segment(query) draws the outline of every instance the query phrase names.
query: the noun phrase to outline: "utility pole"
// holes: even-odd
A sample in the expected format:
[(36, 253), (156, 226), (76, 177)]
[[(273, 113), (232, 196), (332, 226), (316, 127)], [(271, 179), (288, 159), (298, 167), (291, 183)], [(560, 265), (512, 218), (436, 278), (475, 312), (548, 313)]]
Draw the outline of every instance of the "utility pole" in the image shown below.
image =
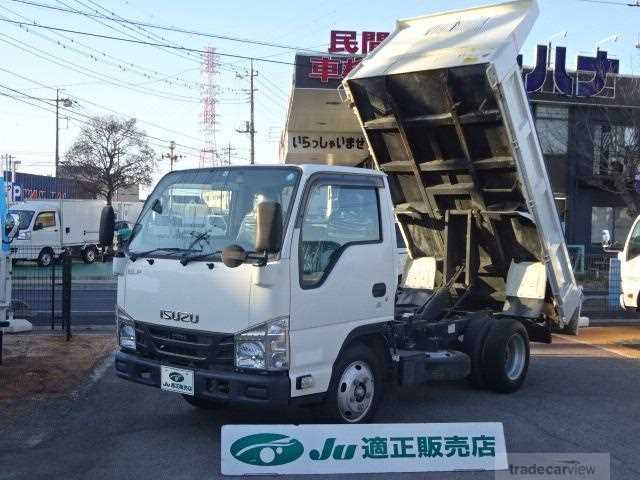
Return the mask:
[(174, 153), (175, 147), (176, 146), (175, 141), (171, 141), (169, 145), (169, 149), (170, 153), (168, 154), (163, 154), (162, 153), (161, 158), (170, 160), (170, 171), (173, 171), (173, 167), (174, 163), (175, 162), (180, 159), (184, 158), (183, 155), (177, 155)]
[[(250, 87), (249, 91), (250, 97), (250, 121), (245, 123), (245, 130), (237, 130), (238, 133), (248, 133), (250, 136), (250, 163), (255, 165), (255, 121), (254, 117), (255, 109), (255, 95), (254, 78), (258, 76), (258, 72), (254, 71), (253, 62), (253, 58), (250, 61), (250, 71), (248, 74), (250, 78)], [(243, 75), (235, 74), (239, 78), (246, 78)]]
[(222, 149), (223, 151), (223, 155), (224, 155), (228, 156), (227, 157), (226, 163), (224, 160), (221, 162), (224, 166), (225, 162), (229, 167), (232, 163), (232, 156), (233, 152), (237, 149), (234, 147), (232, 147), (231, 143), (229, 140), (228, 145), (228, 146)]
[(56, 89), (56, 100), (55, 98), (56, 115), (55, 130), (56, 128), (55, 145), (55, 176), (58, 177), (59, 157), (59, 105), (61, 101), (64, 107), (71, 107), (73, 103), (72, 99), (66, 98), (59, 98), (60, 89)]

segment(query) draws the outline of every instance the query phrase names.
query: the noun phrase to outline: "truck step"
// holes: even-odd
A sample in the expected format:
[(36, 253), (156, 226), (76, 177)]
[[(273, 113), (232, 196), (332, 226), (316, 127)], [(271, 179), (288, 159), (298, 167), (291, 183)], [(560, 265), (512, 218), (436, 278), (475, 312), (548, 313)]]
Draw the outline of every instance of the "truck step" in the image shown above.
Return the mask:
[(470, 360), (469, 356), (462, 352), (453, 350), (431, 351), (407, 350), (398, 350), (395, 358), (399, 363), (399, 381), (402, 386), (416, 385), (430, 381), (457, 380), (463, 379), (470, 374)]

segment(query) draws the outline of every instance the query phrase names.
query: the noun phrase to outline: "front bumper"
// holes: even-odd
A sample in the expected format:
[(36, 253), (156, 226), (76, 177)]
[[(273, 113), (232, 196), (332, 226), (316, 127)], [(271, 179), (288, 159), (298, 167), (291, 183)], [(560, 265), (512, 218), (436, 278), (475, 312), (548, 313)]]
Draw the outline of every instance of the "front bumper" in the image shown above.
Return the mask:
[[(290, 381), (287, 373), (263, 375), (220, 370), (208, 370), (195, 368), (191, 369), (194, 373), (194, 390), (196, 396), (225, 402), (261, 406), (285, 406), (289, 404), (290, 392)], [(160, 368), (163, 363), (157, 360), (144, 358), (134, 354), (121, 351), (117, 351), (115, 360), (116, 372), (119, 377), (139, 383), (160, 388)]]

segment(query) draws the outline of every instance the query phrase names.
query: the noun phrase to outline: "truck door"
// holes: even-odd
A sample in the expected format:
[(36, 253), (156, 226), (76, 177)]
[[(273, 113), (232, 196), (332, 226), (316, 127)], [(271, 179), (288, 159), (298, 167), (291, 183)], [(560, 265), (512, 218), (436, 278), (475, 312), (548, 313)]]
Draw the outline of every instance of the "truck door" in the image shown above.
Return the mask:
[(48, 246), (54, 248), (59, 246), (59, 230), (57, 214), (55, 211), (42, 211), (37, 214), (33, 225), (32, 240), (32, 245), (41, 247)]
[[(395, 267), (395, 235), (389, 196), (381, 177), (369, 175), (324, 175), (312, 177), (303, 195), (293, 237), (291, 260), (291, 307), (290, 311), (292, 396), (296, 396), (325, 391), (330, 381), (333, 364), (346, 337), (353, 329), (365, 325), (374, 330), (393, 318), (394, 298), (397, 282)], [(296, 377), (312, 374), (312, 386), (302, 391), (296, 387)]]
[(625, 305), (632, 307), (640, 306), (640, 216), (636, 221), (629, 235), (625, 249), (622, 254), (623, 258), (621, 264), (622, 288), (624, 297)]

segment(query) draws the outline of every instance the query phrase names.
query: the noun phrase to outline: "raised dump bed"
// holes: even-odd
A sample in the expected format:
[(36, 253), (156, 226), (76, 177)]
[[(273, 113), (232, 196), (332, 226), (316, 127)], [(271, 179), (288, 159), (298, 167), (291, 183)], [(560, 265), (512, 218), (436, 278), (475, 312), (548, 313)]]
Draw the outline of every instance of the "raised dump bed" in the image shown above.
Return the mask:
[(376, 167), (388, 174), (396, 216), (414, 262), (423, 257), (435, 259), (434, 285), (449, 283), (461, 292), (460, 304), (469, 309), (498, 308), (515, 315), (545, 318), (551, 326), (576, 332), (580, 313), (582, 290), (576, 285), (543, 158), (516, 57), (539, 11), (534, 0), (519, 1), (398, 21), (395, 31), (345, 79), (344, 86), (368, 142)]

